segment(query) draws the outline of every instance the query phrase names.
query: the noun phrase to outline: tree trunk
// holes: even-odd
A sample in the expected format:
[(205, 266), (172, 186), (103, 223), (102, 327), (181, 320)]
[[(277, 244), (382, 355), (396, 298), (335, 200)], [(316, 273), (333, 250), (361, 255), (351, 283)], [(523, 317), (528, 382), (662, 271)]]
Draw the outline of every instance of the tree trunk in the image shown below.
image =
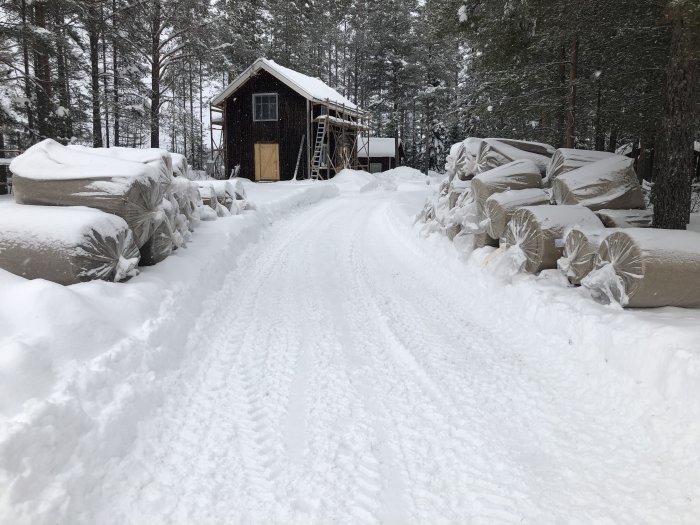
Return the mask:
[(95, 17), (97, 17), (95, 1), (93, 3), (90, 10), (88, 24), (88, 32), (90, 52), (91, 80), (92, 121), (93, 147), (103, 147), (102, 130), (100, 99), (100, 82), (99, 59), (99, 24)]
[(685, 229), (690, 217), (691, 195), (691, 187), (693, 172), (693, 149), (696, 101), (695, 94), (698, 88), (697, 64), (693, 58), (693, 30), (697, 21), (692, 19), (690, 1), (680, 1), (668, 6), (668, 14), (672, 22), (670, 50), (664, 76), (661, 116), (656, 146), (656, 182), (654, 188), (654, 228)]
[(28, 128), (32, 133), (34, 129), (34, 117), (31, 104), (32, 92), (32, 86), (30, 80), (29, 57), (29, 44), (27, 36), (27, 11), (26, 0), (22, 0), (21, 5), (22, 31), (22, 45), (24, 74), (24, 85), (25, 97), (27, 100), (25, 104), (27, 114)]
[[(54, 135), (51, 123), (51, 95), (52, 91), (51, 72), (51, 67), (49, 59), (50, 50), (45, 40), (47, 36), (43, 35), (35, 41), (35, 74), (39, 88), (37, 91), (37, 124), (40, 137), (48, 137)], [(34, 25), (43, 29), (47, 29), (46, 8), (46, 4), (42, 2), (34, 2)]]
[(595, 149), (598, 151), (605, 151), (605, 134), (603, 126), (602, 117), (602, 98), (600, 81), (598, 81), (597, 85), (596, 118), (595, 131)]
[(118, 39), (116, 34), (117, 28), (116, 0), (112, 0), (112, 25), (113, 37), (112, 41), (113, 61), (113, 138), (115, 146), (120, 146), (120, 131), (119, 90), (119, 81), (118, 60), (119, 56)]
[(576, 108), (577, 86), (577, 73), (578, 63), (579, 41), (578, 36), (576, 35), (571, 38), (570, 51), (569, 81), (568, 92), (567, 115), (565, 137), (564, 143), (567, 148), (575, 148), (576, 121)]
[(160, 44), (161, 4), (160, 0), (153, 0), (153, 9), (151, 21), (151, 91), (150, 102), (151, 100), (150, 116), (150, 144), (152, 148), (160, 148), (160, 123), (159, 119), (161, 98), (160, 93)]

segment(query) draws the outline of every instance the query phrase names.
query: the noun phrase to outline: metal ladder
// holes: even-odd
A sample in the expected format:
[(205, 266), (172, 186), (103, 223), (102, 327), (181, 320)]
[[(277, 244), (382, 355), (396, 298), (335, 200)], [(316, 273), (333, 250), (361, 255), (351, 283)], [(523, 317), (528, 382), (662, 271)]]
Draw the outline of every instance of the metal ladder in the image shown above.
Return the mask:
[(322, 120), (318, 122), (317, 133), (311, 165), (311, 179), (321, 179), (320, 172), (322, 165), (322, 153), (325, 140), (326, 130), (326, 122)]

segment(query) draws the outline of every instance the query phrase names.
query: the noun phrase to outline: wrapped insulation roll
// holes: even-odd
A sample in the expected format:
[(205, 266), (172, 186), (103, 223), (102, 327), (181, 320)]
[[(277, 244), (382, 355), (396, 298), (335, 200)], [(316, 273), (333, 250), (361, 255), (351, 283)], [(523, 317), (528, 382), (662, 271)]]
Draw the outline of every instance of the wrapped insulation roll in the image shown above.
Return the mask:
[(573, 284), (579, 285), (584, 278), (594, 269), (598, 249), (603, 240), (617, 230), (611, 229), (586, 230), (578, 228), (573, 228), (566, 234), (563, 255), (557, 263), (559, 269), (564, 272), (568, 279)]
[(601, 220), (607, 228), (631, 228), (635, 227), (644, 228), (648, 228), (652, 227), (653, 217), (653, 211), (642, 209), (620, 210), (614, 210), (607, 209), (596, 211), (596, 214)]
[(480, 174), (474, 177), (471, 187), (479, 213), (483, 213), (483, 208), (486, 201), (491, 195), (511, 190), (517, 190), (531, 188), (541, 188), (541, 177), (537, 166), (530, 160), (517, 160)]
[(484, 212), (486, 233), (492, 238), (497, 239), (501, 238), (504, 234), (508, 223), (517, 209), (526, 206), (530, 206), (545, 205), (549, 203), (549, 195), (543, 190), (539, 188), (529, 188), (518, 190), (511, 190), (491, 195), (485, 202), (484, 207)]
[(558, 176), (591, 163), (608, 158), (617, 156), (613, 153), (591, 150), (561, 148), (556, 150), (548, 166), (544, 183), (548, 188)]

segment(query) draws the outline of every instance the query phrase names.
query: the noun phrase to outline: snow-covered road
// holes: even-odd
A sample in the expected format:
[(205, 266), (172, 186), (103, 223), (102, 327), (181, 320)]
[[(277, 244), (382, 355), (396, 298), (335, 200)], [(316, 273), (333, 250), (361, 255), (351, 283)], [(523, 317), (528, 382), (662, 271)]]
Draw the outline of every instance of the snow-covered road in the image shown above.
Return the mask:
[(571, 340), (534, 328), (505, 310), (482, 316), (481, 289), (459, 272), (459, 265), (440, 257), (409, 228), (407, 209), (417, 209), (422, 193), (379, 192), (328, 199), (275, 224), (233, 264), (221, 288), (208, 299), (187, 341), (183, 361), (164, 376), (162, 405), (140, 424), (137, 437), (127, 453), (108, 461), (93, 494), (63, 507), (66, 523), (136, 524), (445, 523), (696, 523), (700, 516), (698, 426), (690, 426), (655, 393), (577, 349)]

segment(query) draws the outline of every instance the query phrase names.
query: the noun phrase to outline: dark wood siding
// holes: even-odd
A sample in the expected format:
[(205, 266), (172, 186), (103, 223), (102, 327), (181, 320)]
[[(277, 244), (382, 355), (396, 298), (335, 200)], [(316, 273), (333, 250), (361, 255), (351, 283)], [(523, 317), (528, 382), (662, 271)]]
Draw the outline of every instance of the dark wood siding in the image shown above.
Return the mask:
[[(280, 180), (288, 180), (293, 177), (301, 140), (306, 131), (307, 116), (306, 111), (306, 99), (292, 90), (265, 71), (260, 71), (244, 84), (226, 100), (225, 106), (226, 152), (226, 170), (227, 176), (236, 165), (241, 165), (240, 176), (255, 180), (254, 155), (254, 143), (279, 143)], [(253, 122), (253, 98), (254, 93), (278, 93), (278, 120), (270, 122)], [(300, 161), (298, 177), (305, 178), (307, 171), (307, 157), (305, 148)], [(305, 138), (304, 148), (308, 147), (308, 137)]]

